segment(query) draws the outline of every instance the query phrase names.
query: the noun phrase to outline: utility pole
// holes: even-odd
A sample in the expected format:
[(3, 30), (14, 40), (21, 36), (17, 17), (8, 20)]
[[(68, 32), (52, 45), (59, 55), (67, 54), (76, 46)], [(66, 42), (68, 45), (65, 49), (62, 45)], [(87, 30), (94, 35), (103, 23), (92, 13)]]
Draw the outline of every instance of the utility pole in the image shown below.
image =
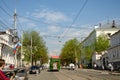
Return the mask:
[[(17, 19), (16, 10), (15, 8), (14, 17), (14, 28), (15, 30), (14, 35), (17, 36), (17, 27), (16, 29), (17, 25)], [(15, 57), (15, 68), (17, 68), (17, 52), (16, 50)]]
[(32, 34), (31, 36), (31, 67), (32, 65)]
[(75, 65), (77, 69), (78, 67), (78, 66), (77, 63), (78, 65), (78, 60), (76, 50), (76, 46), (75, 48)]
[(23, 42), (23, 37), (21, 33), (21, 68), (22, 66), (22, 58), (23, 48), (23, 44), (22, 46)]

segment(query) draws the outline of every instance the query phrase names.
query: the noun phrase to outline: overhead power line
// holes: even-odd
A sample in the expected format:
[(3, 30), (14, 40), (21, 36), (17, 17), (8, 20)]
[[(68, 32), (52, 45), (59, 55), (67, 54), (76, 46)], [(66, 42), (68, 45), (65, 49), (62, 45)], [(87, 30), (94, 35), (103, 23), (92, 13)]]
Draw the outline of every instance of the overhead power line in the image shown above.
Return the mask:
[(1, 0), (1, 1), (5, 6), (7, 9), (13, 13), (15, 12), (11, 9), (9, 7), (4, 0)]
[(1, 19), (2, 23), (6, 24), (8, 26), (7, 24), (9, 24), (7, 20), (5, 20), (1, 15), (0, 17), (0, 21)]
[[(51, 25), (51, 23), (47, 23), (33, 18), (27, 17), (17, 14), (17, 16), (25, 19), (39, 23), (42, 23), (46, 25)], [(59, 24), (55, 24), (53, 25), (57, 25)]]
[(24, 32), (22, 24), (21, 25), (19, 18), (18, 20), (18, 16), (17, 19), (18, 23), (19, 27), (18, 25), (19, 29), (22, 29), (19, 31)]
[(10, 27), (4, 23), (4, 22), (0, 20), (0, 23), (3, 24), (5, 29), (9, 29)]
[(86, 0), (83, 5), (74, 19), (70, 26), (68, 26), (68, 27), (63, 33), (61, 36), (63, 36), (64, 38), (65, 34), (67, 34), (67, 33), (73, 25), (73, 23), (74, 25), (79, 16), (81, 12), (82, 12), (88, 1), (89, 0)]
[(0, 9), (4, 11), (8, 16), (13, 17), (13, 16), (8, 13), (5, 9), (0, 6)]

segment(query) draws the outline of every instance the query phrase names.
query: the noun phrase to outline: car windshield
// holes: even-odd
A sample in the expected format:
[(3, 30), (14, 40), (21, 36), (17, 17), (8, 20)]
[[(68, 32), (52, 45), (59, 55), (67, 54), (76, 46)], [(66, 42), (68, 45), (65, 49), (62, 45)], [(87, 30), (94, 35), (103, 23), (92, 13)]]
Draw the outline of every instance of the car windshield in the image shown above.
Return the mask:
[(23, 69), (21, 70), (19, 70), (18, 73), (23, 73), (27, 72)]
[(38, 69), (40, 68), (36, 66), (32, 66), (31, 69)]

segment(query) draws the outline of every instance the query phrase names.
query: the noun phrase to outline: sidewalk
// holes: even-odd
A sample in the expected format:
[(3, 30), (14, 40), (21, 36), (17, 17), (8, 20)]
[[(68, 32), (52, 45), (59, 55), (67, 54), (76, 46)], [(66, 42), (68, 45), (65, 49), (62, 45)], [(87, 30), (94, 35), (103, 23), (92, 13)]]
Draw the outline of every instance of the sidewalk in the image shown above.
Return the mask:
[(120, 72), (115, 71), (113, 72), (106, 70), (101, 70), (89, 69), (75, 69), (77, 70), (81, 70), (87, 72), (91, 71), (89, 72), (95, 72), (103, 74), (107, 74), (116, 75), (120, 75)]

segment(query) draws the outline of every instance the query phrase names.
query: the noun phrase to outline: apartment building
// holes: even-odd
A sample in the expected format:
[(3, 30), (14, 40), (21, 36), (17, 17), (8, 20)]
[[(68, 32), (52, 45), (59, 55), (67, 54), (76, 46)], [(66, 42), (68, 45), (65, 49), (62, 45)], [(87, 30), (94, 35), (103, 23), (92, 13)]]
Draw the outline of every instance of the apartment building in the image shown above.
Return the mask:
[(13, 53), (13, 49), (15, 45), (14, 41), (18, 39), (15, 39), (14, 34), (13, 32), (15, 31), (11, 29), (10, 30), (2, 31), (0, 31), (0, 58), (4, 59), (7, 65), (8, 64), (15, 64), (15, 54)]
[[(113, 24), (106, 24), (102, 26), (100, 25), (96, 27), (95, 28), (88, 36), (89, 37), (87, 37), (81, 42), (82, 50), (82, 52), (84, 48), (93, 44), (94, 44), (94, 43), (96, 40), (98, 36), (103, 34), (107, 36), (109, 40), (111, 38), (109, 37), (115, 33), (120, 30), (120, 26), (119, 25), (115, 25), (114, 21), (113, 20)], [(98, 61), (97, 57), (101, 55), (99, 54), (93, 54), (93, 56), (92, 60), (93, 58), (92, 63), (95, 63), (96, 61), (97, 59)], [(86, 62), (84, 58), (85, 58), (85, 55), (82, 55), (81, 58), (82, 58), (82, 62), (84, 62), (84, 64), (88, 63), (90, 62)], [(92, 47), (91, 48), (94, 52), (94, 47)], [(86, 54), (87, 54), (87, 53), (86, 52)], [(99, 60), (100, 60), (101, 59), (99, 59)], [(99, 65), (100, 64), (98, 64), (98, 65)], [(97, 63), (96, 63), (96, 64), (97, 64)]]
[(110, 41), (111, 42), (110, 47), (108, 50), (108, 62), (112, 64), (114, 70), (116, 70), (120, 69), (120, 29), (119, 31), (112, 35)]

